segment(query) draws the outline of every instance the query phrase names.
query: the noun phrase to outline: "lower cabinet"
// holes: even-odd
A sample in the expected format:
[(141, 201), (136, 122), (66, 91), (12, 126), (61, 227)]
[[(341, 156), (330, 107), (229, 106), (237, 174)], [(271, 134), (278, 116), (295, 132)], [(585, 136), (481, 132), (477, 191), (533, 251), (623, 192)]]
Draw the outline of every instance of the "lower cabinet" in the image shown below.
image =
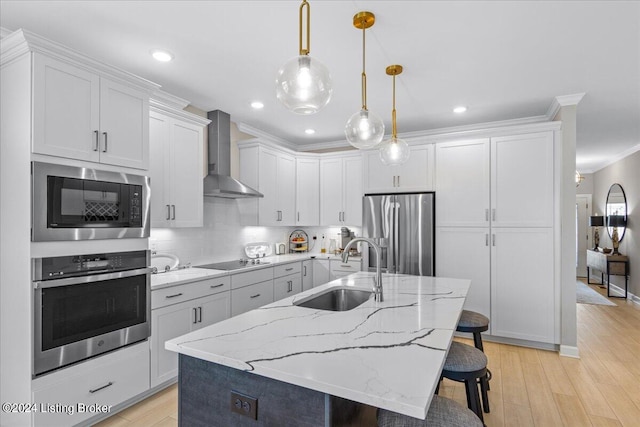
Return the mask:
[(290, 275), (274, 279), (274, 301), (278, 301), (278, 300), (292, 296), (302, 291), (302, 279), (300, 273)]
[(331, 281), (330, 276), (330, 263), (328, 259), (314, 259), (313, 262), (313, 288), (327, 283)]
[(306, 260), (302, 262), (302, 290), (305, 291), (312, 288), (314, 286), (313, 279), (313, 264), (314, 264), (313, 260)]
[(243, 287), (231, 290), (231, 315), (235, 316), (270, 303), (274, 301), (274, 282), (272, 278), (268, 280)]
[(341, 278), (361, 270), (361, 260), (355, 260), (351, 259), (345, 263), (341, 260), (333, 259), (330, 262), (330, 280)]
[[(216, 283), (227, 281), (227, 286), (224, 291), (194, 299), (175, 303), (158, 308), (153, 308), (151, 317), (152, 325), (151, 348), (151, 386), (154, 387), (176, 377), (178, 372), (178, 361), (177, 354), (164, 348), (164, 342), (187, 333), (226, 319), (230, 317), (230, 293), (228, 289), (228, 277), (217, 280), (209, 280), (203, 281), (213, 289), (220, 284)], [(187, 286), (198, 287), (200, 282), (176, 286), (178, 291)], [(165, 292), (173, 288), (165, 288), (158, 291)], [(175, 292), (171, 295), (177, 295), (181, 292)]]
[(117, 405), (149, 389), (149, 342), (145, 341), (95, 358), (83, 363), (66, 368), (32, 381), (32, 402), (37, 402), (37, 411), (34, 411), (34, 426), (39, 427), (69, 426), (81, 423), (96, 415), (108, 413)]

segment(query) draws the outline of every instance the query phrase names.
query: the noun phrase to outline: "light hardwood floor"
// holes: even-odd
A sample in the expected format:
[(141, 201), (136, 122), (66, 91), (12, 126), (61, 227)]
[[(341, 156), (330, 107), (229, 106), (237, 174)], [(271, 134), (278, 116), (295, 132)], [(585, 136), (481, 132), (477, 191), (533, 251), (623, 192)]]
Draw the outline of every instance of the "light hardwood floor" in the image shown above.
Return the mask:
[[(640, 427), (640, 307), (620, 299), (611, 299), (616, 303), (616, 307), (598, 305), (578, 304), (577, 309), (579, 359), (560, 357), (557, 353), (494, 343), (485, 342), (485, 350), (493, 376), (489, 396), (492, 413), (484, 415), (487, 427), (495, 427), (612, 426)], [(97, 424), (101, 427), (173, 427), (177, 426), (177, 389), (175, 385)], [(466, 398), (462, 384), (445, 380), (439, 394), (455, 399), (466, 406)], [(597, 286), (591, 285), (591, 289), (607, 294)]]

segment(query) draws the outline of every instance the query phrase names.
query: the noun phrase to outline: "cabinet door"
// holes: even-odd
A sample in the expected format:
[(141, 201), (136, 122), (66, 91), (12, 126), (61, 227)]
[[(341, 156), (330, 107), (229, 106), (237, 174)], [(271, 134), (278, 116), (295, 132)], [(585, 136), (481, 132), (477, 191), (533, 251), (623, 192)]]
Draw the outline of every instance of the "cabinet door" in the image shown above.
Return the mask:
[[(471, 228), (461, 227), (449, 228), (437, 227), (436, 232), (436, 271), (438, 276), (465, 279), (471, 280), (471, 286), (463, 308), (481, 313), (491, 319), (490, 256), (490, 239), (489, 228)], [(487, 333), (491, 334), (490, 329)]]
[(364, 193), (385, 193), (397, 191), (395, 187), (398, 166), (387, 166), (382, 163), (378, 150), (373, 150), (371, 151), (365, 151), (363, 155), (364, 159)]
[(231, 314), (231, 299), (230, 292), (224, 292), (201, 298), (195, 301), (194, 304), (197, 311), (197, 321), (194, 325), (193, 330), (199, 329), (213, 324), (229, 318)]
[(556, 311), (555, 304), (553, 232), (551, 228), (504, 228), (502, 229), (492, 229), (492, 241), (491, 268), (492, 274), (491, 326), (493, 335), (555, 344), (555, 325)]
[(319, 159), (296, 159), (296, 225), (303, 226), (315, 226), (319, 225), (320, 209)]
[(554, 147), (552, 131), (539, 133), (495, 138), (491, 139), (491, 149), (492, 175), (491, 180), (493, 225), (503, 227), (553, 227), (554, 199)]
[(362, 226), (362, 220), (363, 187), (362, 182), (362, 157), (352, 157), (350, 158), (345, 158), (343, 162), (344, 167), (343, 178), (343, 194), (344, 196), (342, 213), (342, 224), (350, 226)]
[(259, 180), (259, 190), (265, 197), (258, 199), (259, 208), (258, 219), (260, 225), (265, 226), (282, 224), (278, 220), (279, 216), (278, 211), (278, 179), (277, 175), (278, 157), (276, 153), (260, 149), (259, 157)]
[(409, 158), (405, 164), (394, 168), (399, 169), (396, 174), (396, 191), (408, 192), (406, 191), (429, 191), (433, 190), (433, 185), (432, 178), (434, 162), (434, 149), (432, 144), (424, 146), (412, 146)]
[(342, 160), (337, 158), (320, 159), (320, 221), (322, 226), (340, 225), (342, 216), (343, 190), (342, 167)]
[(193, 305), (191, 301), (185, 301), (185, 302), (168, 306), (153, 310), (151, 317), (152, 324), (151, 347), (151, 388), (177, 376), (178, 370), (178, 358), (176, 353), (171, 351), (165, 350), (164, 345), (165, 341), (172, 339), (190, 332), (195, 322)]
[(319, 286), (327, 283), (331, 280), (330, 277), (330, 264), (329, 260), (315, 259), (313, 263), (313, 287)]
[(437, 198), (436, 209), (436, 226), (488, 226), (490, 218), (490, 184), (489, 154), (490, 145), (488, 139), (471, 140), (437, 144), (435, 151), (435, 186)]
[(294, 295), (302, 291), (302, 278), (300, 274), (294, 274), (292, 275), (286, 276), (274, 279), (274, 302)]
[(296, 221), (296, 178), (295, 157), (279, 153), (277, 161), (277, 187), (278, 195), (277, 208), (280, 212), (280, 216), (279, 225), (294, 225)]
[(95, 162), (99, 161), (98, 139), (100, 126), (99, 113), (100, 80), (98, 76), (70, 65), (36, 53), (34, 57), (33, 118), (33, 152), (43, 154)]
[(314, 286), (313, 279), (313, 260), (306, 260), (302, 262), (302, 290), (304, 291), (310, 289)]
[(171, 119), (166, 116), (155, 112), (151, 112), (149, 120), (150, 138), (150, 163), (149, 174), (151, 181), (150, 212), (151, 218), (151, 227), (163, 228), (169, 226), (171, 217), (170, 204), (171, 191), (169, 170), (170, 164), (169, 158), (171, 123)]
[(149, 96), (144, 93), (105, 78), (100, 78), (100, 163), (143, 169), (148, 169), (149, 165)]
[(164, 184), (170, 184), (172, 188), (170, 200), (172, 227), (203, 227), (203, 132), (202, 127), (174, 120), (171, 127), (171, 133), (172, 141), (169, 160), (171, 173), (170, 180)]

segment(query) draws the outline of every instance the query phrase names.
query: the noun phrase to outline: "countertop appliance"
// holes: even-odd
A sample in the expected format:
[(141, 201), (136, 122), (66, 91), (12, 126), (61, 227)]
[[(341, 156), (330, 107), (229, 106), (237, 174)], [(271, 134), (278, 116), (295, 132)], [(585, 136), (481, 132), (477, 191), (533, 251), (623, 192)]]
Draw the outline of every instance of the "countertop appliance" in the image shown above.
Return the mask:
[[(425, 276), (435, 276), (435, 236), (434, 232), (435, 218), (435, 192), (425, 192), (423, 193), (367, 194), (363, 199), (363, 235), (379, 243), (382, 248), (382, 267), (385, 272)], [(376, 258), (372, 248), (363, 251), (364, 264), (371, 271), (375, 270), (376, 264)]]
[(122, 238), (147, 238), (150, 233), (149, 210), (150, 181), (149, 177), (92, 169), (37, 162), (32, 162), (32, 241), (62, 241)]
[(33, 259), (34, 312), (34, 376), (146, 339), (150, 336), (150, 253), (146, 250), (138, 251), (67, 256)]

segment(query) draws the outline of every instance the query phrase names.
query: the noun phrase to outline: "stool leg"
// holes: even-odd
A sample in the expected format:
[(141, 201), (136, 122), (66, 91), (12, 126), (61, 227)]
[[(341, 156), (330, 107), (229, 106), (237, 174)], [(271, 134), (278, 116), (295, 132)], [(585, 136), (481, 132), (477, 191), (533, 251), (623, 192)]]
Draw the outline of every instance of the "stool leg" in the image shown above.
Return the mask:
[(468, 406), (480, 419), (480, 420), (484, 422), (483, 416), (483, 412), (481, 406), (479, 394), (476, 380), (464, 380), (466, 390)]
[(473, 334), (474, 342), (474, 346), (478, 349), (484, 352), (483, 348), (483, 344), (481, 334), (480, 332), (474, 332)]
[(483, 408), (485, 413), (490, 413), (490, 408), (489, 404), (488, 393), (487, 392), (489, 388), (488, 375), (486, 375), (480, 379), (480, 383), (482, 398), (482, 402)]

